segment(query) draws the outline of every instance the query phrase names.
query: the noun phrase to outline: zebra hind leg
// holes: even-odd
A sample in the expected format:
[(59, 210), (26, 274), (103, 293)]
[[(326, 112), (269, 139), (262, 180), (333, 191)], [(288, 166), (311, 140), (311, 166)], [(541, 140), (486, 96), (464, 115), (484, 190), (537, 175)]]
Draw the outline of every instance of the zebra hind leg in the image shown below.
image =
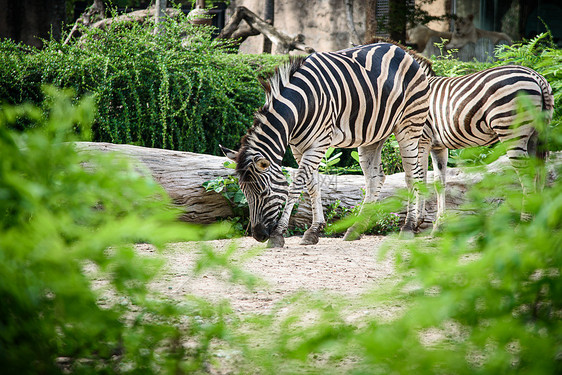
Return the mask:
[[(426, 137), (421, 137), (419, 144), (418, 162), (421, 169), (422, 175), (422, 182), (425, 186), (427, 182), (428, 164), (429, 154), (431, 146), (431, 139)], [(420, 195), (418, 214), (418, 217), (415, 229), (419, 231), (419, 228), (423, 223), (425, 219), (426, 213), (425, 207), (426, 203), (426, 197)]]
[(536, 191), (536, 183), (537, 171), (533, 168), (536, 166), (530, 158), (536, 155), (538, 137), (536, 130), (531, 127), (531, 117), (526, 122), (528, 123), (508, 133), (499, 135), (500, 141), (505, 142), (507, 146), (507, 155), (517, 175), (522, 188), (523, 193), (521, 211), (520, 217), (522, 221), (528, 221), (532, 219), (532, 215), (526, 210), (527, 195)]

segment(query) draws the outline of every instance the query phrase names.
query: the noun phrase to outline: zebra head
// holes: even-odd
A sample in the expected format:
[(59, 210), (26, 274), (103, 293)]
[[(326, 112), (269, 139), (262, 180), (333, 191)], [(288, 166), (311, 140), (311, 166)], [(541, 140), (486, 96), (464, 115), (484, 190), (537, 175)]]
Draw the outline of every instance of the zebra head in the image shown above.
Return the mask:
[(281, 209), (287, 199), (288, 193), (288, 183), (280, 165), (271, 162), (259, 152), (252, 152), (251, 150), (244, 148), (239, 151), (234, 151), (220, 146), (224, 154), (229, 158), (237, 163), (236, 171), (239, 178), (239, 185), (247, 200), (248, 201), (252, 234), (255, 239), (261, 242), (268, 240), (270, 236), (276, 228), (279, 218)]

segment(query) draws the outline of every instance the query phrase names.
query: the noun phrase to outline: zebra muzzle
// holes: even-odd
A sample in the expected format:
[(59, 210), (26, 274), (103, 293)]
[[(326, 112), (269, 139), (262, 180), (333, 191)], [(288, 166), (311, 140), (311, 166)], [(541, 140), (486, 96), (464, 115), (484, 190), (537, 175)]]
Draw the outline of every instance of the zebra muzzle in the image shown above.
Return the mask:
[(255, 225), (256, 226), (252, 226), (252, 235), (257, 241), (262, 242), (263, 242), (269, 239), (271, 232), (272, 227), (270, 226), (266, 226), (260, 223)]

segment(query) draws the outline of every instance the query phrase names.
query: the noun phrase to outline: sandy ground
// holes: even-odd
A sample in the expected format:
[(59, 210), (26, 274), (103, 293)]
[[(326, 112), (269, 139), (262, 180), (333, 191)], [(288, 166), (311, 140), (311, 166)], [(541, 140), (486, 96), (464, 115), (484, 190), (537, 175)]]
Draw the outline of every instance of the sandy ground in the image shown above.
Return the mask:
[[(230, 281), (231, 274), (223, 269), (207, 269), (195, 276), (193, 271), (197, 261), (203, 254), (200, 243), (181, 243), (171, 244), (163, 253), (167, 263), (164, 275), (153, 283), (152, 287), (168, 296), (179, 299), (187, 295), (203, 297), (212, 302), (228, 301), (235, 312), (243, 315), (250, 314), (269, 314), (280, 301), (300, 291), (319, 292), (350, 298), (359, 296), (385, 282), (396, 278), (392, 257), (380, 258), (378, 254), (386, 238), (381, 236), (365, 236), (359, 241), (345, 242), (340, 238), (321, 238), (319, 244), (310, 246), (299, 245), (300, 237), (294, 236), (286, 239), (285, 247), (270, 249), (248, 237), (235, 240), (219, 240), (205, 242), (204, 246), (211, 246), (220, 254), (232, 246), (232, 241), (236, 243), (236, 250), (232, 256), (237, 266), (258, 277), (260, 281), (252, 288)], [(155, 251), (148, 245), (137, 245), (138, 251), (147, 255)], [(358, 310), (351, 314), (362, 314)]]

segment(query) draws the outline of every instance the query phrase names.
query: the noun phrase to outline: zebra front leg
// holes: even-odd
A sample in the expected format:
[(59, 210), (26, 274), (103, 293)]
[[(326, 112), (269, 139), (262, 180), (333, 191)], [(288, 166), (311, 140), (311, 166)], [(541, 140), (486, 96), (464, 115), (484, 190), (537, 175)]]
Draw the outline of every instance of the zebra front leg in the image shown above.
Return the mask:
[[(366, 187), (365, 196), (360, 209), (360, 214), (364, 212), (364, 208), (365, 204), (377, 201), (381, 188), (385, 180), (385, 176), (381, 162), (381, 153), (385, 140), (384, 140), (368, 146), (362, 146), (358, 148), (359, 157), (359, 161), (365, 177)], [(344, 241), (350, 241), (359, 239), (365, 223), (356, 223), (346, 230), (344, 237)]]
[[(422, 176), (422, 182), (425, 186), (427, 182), (428, 167), (428, 163), (429, 155), (431, 144), (431, 139), (427, 137), (422, 136), (419, 143), (418, 159), (419, 167), (421, 168)], [(426, 214), (426, 199), (424, 196), (420, 195), (419, 207), (418, 212), (418, 219), (416, 225), (416, 230), (420, 227), (424, 221)]]
[(437, 208), (432, 233), (432, 235), (435, 235), (441, 225), (443, 215), (445, 210), (446, 188), (446, 173), (448, 157), (448, 149), (443, 148), (441, 149), (432, 149), (431, 151), (434, 174), (434, 182), (437, 198)]
[(291, 185), (286, 203), (276, 228), (270, 236), (268, 243), (268, 247), (284, 247), (284, 234), (286, 233), (293, 208), (300, 196), (306, 180), (306, 173), (303, 168), (299, 168)]
[(286, 203), (276, 228), (270, 236), (268, 243), (268, 247), (272, 248), (277, 247), (284, 247), (284, 235), (287, 230), (290, 217), (292, 210), (296, 202), (300, 195), (300, 191), (294, 191), (291, 189)]
[(325, 221), (322, 204), (318, 170), (314, 170), (311, 175), (311, 177), (308, 182), (308, 190), (311, 201), (312, 211), (312, 222), (311, 226), (304, 234), (301, 245), (310, 245), (318, 243), (319, 239), (319, 235), (325, 227)]

